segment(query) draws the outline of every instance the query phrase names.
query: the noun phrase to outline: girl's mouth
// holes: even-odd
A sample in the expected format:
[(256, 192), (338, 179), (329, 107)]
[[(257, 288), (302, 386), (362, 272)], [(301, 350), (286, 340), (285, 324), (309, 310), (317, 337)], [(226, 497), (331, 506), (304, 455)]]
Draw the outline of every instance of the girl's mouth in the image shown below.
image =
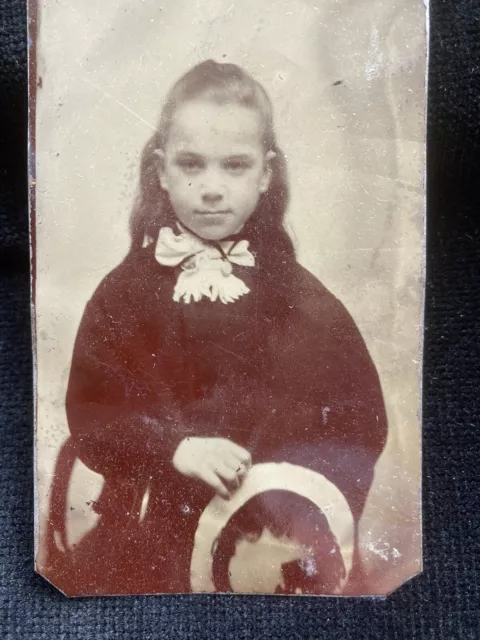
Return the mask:
[(231, 210), (198, 210), (194, 213), (204, 216), (223, 216), (231, 213)]

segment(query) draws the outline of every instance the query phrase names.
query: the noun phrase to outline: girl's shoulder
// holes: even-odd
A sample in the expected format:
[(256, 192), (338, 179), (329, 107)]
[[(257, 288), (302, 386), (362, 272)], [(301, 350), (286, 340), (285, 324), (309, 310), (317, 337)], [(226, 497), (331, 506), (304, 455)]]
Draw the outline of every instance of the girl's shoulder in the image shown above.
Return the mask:
[(298, 263), (296, 262), (292, 270), (293, 283), (302, 294), (307, 295), (309, 294), (322, 299), (336, 299), (335, 297), (320, 280), (307, 269)]
[(290, 276), (283, 280), (284, 298), (288, 305), (289, 311), (288, 316), (291, 329), (300, 341), (302, 336), (308, 341), (321, 339), (331, 341), (331, 345), (337, 348), (341, 345), (346, 349), (360, 349), (363, 353), (365, 346), (364, 340), (353, 317), (340, 299), (335, 296), (318, 278), (298, 263), (290, 271)]
[(144, 297), (155, 294), (159, 295), (166, 288), (165, 284), (172, 279), (172, 270), (164, 267), (157, 262), (151, 247), (147, 247), (128, 254), (123, 261), (105, 276), (97, 287), (92, 300), (118, 302), (124, 300), (135, 302)]
[(289, 270), (289, 276), (282, 279), (282, 283), (283, 295), (290, 300), (293, 305), (304, 313), (313, 318), (324, 318), (345, 317), (349, 315), (343, 303), (314, 275), (299, 263), (295, 263)]

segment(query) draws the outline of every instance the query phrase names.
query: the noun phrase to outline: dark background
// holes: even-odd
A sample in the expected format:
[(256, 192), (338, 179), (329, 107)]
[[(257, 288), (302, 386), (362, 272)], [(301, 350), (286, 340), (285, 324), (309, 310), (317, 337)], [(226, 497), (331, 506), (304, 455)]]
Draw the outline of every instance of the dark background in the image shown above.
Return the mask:
[(102, 638), (196, 638), (301, 639), (305, 638), (422, 640), (427, 639), (480, 639), (480, 527), (479, 522), (480, 400), (480, 0), (432, 0), (428, 140), (428, 242), (424, 394), (424, 573), (385, 600), (295, 599), (262, 597), (178, 596), (67, 600), (33, 571), (33, 411), (29, 292), (29, 253), (27, 203), (27, 80), (25, 0), (0, 0), (0, 521), (0, 636), (5, 639)]

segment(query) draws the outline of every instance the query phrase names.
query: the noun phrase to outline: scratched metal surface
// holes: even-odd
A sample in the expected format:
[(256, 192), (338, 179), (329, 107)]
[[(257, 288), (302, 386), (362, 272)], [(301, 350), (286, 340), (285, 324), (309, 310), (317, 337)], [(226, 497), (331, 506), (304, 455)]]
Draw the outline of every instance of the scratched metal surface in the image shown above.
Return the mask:
[[(268, 89), (275, 107), (277, 132), (288, 159), (292, 197), (288, 220), (301, 262), (344, 302), (359, 326), (380, 374), (389, 420), (389, 441), (376, 469), (376, 475), (361, 524), (361, 549), (366, 565), (383, 593), (392, 589), (420, 570), (420, 389), (424, 205), (425, 9), (421, 2), (410, 0), (356, 2), (250, 1), (241, 5), (218, 0), (194, 4), (185, 0), (159, 6), (157, 2), (124, 0), (76, 6), (51, 2), (43, 3), (38, 51), (38, 72), (42, 79), (37, 106), (37, 335), (38, 381), (37, 473), (40, 535), (48, 503), (49, 480), (57, 450), (67, 433), (64, 399), (73, 342), (85, 303), (102, 277), (122, 259), (128, 247), (128, 217), (135, 192), (139, 152), (154, 126), (163, 99), (172, 82), (186, 69), (207, 56), (241, 63)], [(97, 497), (102, 479), (78, 464), (70, 498), (73, 508), (69, 526), (71, 540), (77, 540), (95, 521), (85, 502)]]

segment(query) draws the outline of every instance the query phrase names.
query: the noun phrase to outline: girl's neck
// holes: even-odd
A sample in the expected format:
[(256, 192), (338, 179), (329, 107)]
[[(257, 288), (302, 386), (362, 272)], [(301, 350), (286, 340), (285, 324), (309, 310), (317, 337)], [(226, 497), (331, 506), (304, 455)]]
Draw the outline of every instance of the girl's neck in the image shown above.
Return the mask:
[(201, 236), (187, 226), (187, 225), (178, 221), (177, 220), (176, 225), (180, 232), (189, 234), (199, 240), (203, 243), (207, 245), (216, 247), (225, 242), (237, 242), (243, 239), (242, 230), (218, 240), (212, 240), (206, 239)]

